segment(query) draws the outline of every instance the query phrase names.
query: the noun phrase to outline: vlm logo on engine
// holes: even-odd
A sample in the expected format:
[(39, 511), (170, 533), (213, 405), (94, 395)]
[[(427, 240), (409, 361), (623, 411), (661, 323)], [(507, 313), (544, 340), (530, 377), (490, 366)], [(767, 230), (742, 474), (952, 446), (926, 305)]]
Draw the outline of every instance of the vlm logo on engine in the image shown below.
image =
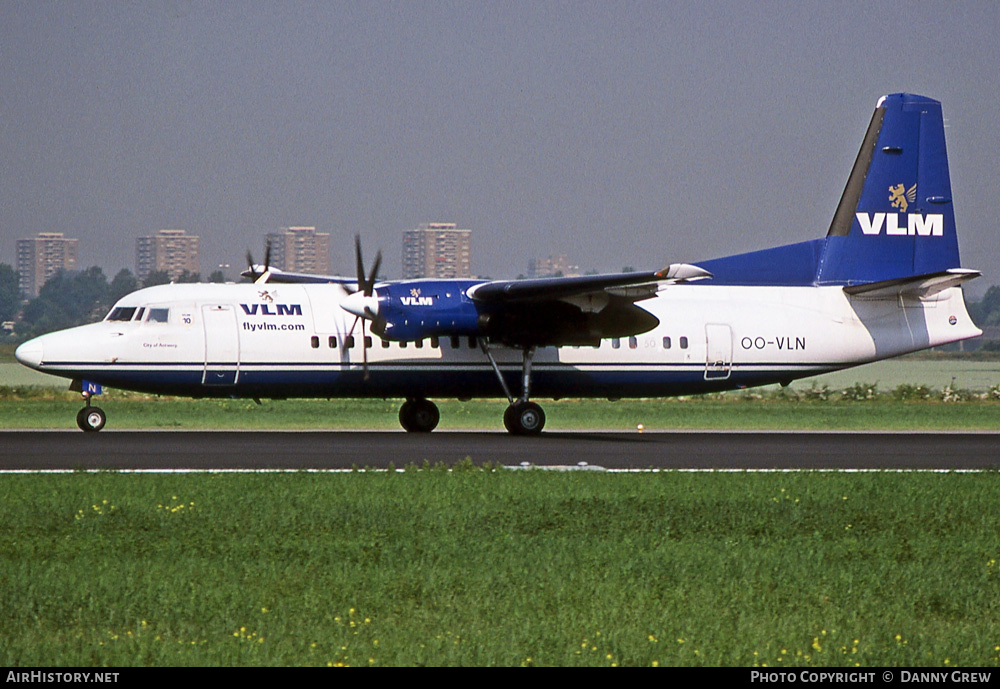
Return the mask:
[[(856, 217), (864, 235), (881, 235), (883, 227), (887, 236), (943, 236), (943, 214), (933, 214), (906, 213), (910, 204), (916, 202), (916, 184), (908, 188), (901, 183), (888, 188), (890, 205), (902, 213), (873, 213), (857, 212)], [(906, 225), (900, 225), (900, 215), (906, 215)]]
[(260, 303), (258, 304), (239, 304), (247, 316), (253, 316), (257, 315), (266, 316), (303, 316), (301, 305), (297, 304), (274, 304)]
[(405, 306), (433, 306), (434, 302), (434, 298), (421, 296), (421, 292), (419, 288), (410, 289), (410, 296), (404, 296), (400, 297), (401, 303)]

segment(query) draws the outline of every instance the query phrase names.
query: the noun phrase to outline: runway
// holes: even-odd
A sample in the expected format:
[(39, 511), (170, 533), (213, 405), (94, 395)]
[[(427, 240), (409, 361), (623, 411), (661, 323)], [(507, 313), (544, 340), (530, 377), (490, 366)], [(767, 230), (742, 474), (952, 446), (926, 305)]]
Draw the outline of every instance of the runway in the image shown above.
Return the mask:
[(768, 469), (867, 470), (1000, 470), (1000, 433), (773, 432), (550, 432), (537, 437), (514, 437), (502, 432), (438, 432), (424, 435), (399, 432), (241, 432), (115, 431), (87, 434), (77, 431), (0, 431), (0, 471), (63, 470), (321, 470), (400, 467), (425, 463), (451, 465), (469, 458), (476, 464), (490, 463), (507, 466), (584, 467), (614, 470), (764, 470)]

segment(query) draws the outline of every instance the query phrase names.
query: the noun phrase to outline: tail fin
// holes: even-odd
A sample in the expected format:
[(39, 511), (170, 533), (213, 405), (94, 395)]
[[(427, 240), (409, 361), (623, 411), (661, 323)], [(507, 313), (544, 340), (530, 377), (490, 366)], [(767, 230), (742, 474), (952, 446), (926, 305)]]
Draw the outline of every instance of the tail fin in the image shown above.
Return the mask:
[(890, 280), (939, 272), (960, 266), (941, 105), (937, 100), (910, 94), (892, 94), (879, 101), (829, 230), (815, 276), (815, 284), (853, 284)]

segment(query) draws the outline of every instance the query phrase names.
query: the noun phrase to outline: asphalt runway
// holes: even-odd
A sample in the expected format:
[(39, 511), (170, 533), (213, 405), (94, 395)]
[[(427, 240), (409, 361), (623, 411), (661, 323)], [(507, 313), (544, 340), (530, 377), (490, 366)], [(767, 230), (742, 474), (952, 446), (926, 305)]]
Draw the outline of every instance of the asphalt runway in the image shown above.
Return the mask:
[(581, 462), (592, 468), (618, 469), (705, 470), (817, 469), (832, 470), (965, 470), (1000, 469), (1000, 434), (955, 432), (934, 433), (752, 432), (551, 432), (535, 437), (514, 437), (502, 432), (437, 432), (425, 435), (394, 432), (184, 432), (106, 431), (89, 435), (78, 431), (0, 431), (0, 470), (306, 470), (402, 467), (426, 462), (451, 465), (468, 458), (477, 464), (579, 467)]

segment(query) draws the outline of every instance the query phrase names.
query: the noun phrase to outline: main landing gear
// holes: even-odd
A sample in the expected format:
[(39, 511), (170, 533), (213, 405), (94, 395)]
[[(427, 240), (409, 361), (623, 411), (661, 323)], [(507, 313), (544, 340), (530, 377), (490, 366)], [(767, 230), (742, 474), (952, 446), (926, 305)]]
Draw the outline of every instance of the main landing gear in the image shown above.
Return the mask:
[[(480, 347), (492, 366), (502, 388), (510, 403), (503, 415), (503, 423), (508, 432), (514, 435), (536, 435), (542, 432), (545, 422), (545, 413), (539, 405), (529, 400), (532, 359), (535, 351), (534, 347), (523, 348), (522, 371), (522, 394), (518, 399), (514, 399), (484, 338), (479, 338)], [(438, 424), (440, 417), (439, 411), (435, 404), (423, 398), (408, 398), (399, 411), (399, 420), (402, 427), (408, 432), (425, 433), (432, 431)]]
[(80, 429), (86, 432), (97, 432), (104, 428), (107, 418), (105, 413), (101, 408), (90, 405), (91, 394), (84, 391), (83, 396), (86, 406), (77, 413), (77, 424)]
[(538, 435), (542, 430), (545, 423), (545, 414), (541, 407), (536, 403), (529, 401), (530, 387), (531, 367), (535, 347), (525, 347), (522, 351), (522, 395), (515, 401), (484, 338), (480, 338), (479, 343), (482, 350), (489, 360), (492, 367), (510, 404), (504, 413), (503, 420), (505, 428), (513, 435)]
[(399, 412), (399, 422), (407, 432), (427, 433), (435, 429), (440, 419), (440, 412), (434, 403), (422, 398), (406, 399)]
[(541, 407), (536, 403), (525, 400), (518, 400), (511, 403), (505, 411), (503, 417), (504, 425), (508, 432), (514, 435), (535, 435), (541, 432), (545, 422), (545, 416)]

